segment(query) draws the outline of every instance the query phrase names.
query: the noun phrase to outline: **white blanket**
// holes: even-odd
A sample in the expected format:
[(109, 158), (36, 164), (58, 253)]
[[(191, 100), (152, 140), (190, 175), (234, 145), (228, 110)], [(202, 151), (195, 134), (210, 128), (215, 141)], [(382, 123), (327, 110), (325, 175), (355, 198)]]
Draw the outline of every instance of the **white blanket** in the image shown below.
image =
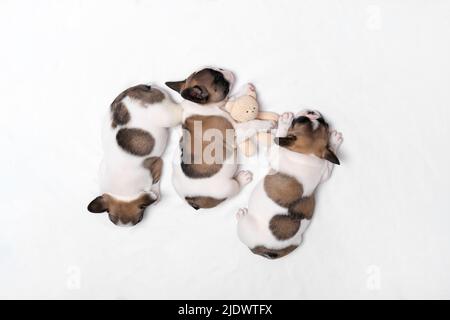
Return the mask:
[[(0, 141), (0, 298), (289, 298), (450, 298), (450, 154), (449, 149), (450, 121), (450, 1), (413, 1), (268, 1), (200, 0), (182, 1), (31, 1), (0, 1), (0, 90), (1, 94)], [(238, 75), (237, 87), (249, 81), (256, 85), (262, 109), (278, 112), (308, 107), (319, 109), (346, 138), (339, 154), (342, 164), (319, 192), (315, 216), (300, 248), (284, 260), (270, 261), (254, 255), (237, 239), (235, 212), (245, 205), (250, 191), (265, 172), (264, 160), (246, 166), (255, 173), (255, 180), (238, 197), (209, 212), (195, 212), (177, 197), (171, 185), (171, 157), (179, 138), (173, 134), (166, 156), (162, 182), (162, 199), (137, 227), (124, 229), (112, 225), (106, 216), (87, 213), (86, 206), (98, 192), (97, 170), (101, 157), (100, 130), (101, 116), (118, 93), (137, 83), (175, 81), (201, 66), (211, 64), (228, 68)]]

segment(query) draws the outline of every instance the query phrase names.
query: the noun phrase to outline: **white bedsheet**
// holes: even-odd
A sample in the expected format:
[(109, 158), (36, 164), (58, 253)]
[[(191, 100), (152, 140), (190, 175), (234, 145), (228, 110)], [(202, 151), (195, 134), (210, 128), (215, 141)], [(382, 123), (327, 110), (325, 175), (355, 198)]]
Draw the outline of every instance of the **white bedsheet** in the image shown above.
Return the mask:
[[(315, 298), (450, 298), (450, 154), (449, 149), (450, 89), (450, 1), (365, 1), (232, 1), (228, 0), (154, 1), (28, 1), (0, 1), (0, 81), (1, 103), (0, 130), (0, 298), (190, 298), (310, 299)], [(149, 211), (144, 221), (135, 228), (117, 228), (105, 216), (87, 213), (86, 206), (98, 193), (97, 169), (101, 158), (100, 129), (102, 115), (119, 92), (136, 83), (177, 80), (203, 65), (211, 64), (232, 69), (238, 77), (238, 86), (248, 81), (255, 83), (263, 109), (280, 112), (309, 106), (320, 110), (344, 135), (345, 140), (339, 155), (342, 165), (336, 168), (332, 178), (320, 190), (315, 217), (300, 248), (286, 259), (271, 261), (253, 255), (237, 240), (235, 212), (245, 204), (253, 183), (238, 197), (210, 212), (197, 213), (181, 201), (171, 187), (169, 162), (176, 144), (173, 136), (167, 152), (162, 184), (162, 202)], [(258, 161), (251, 166), (258, 180), (266, 169)]]

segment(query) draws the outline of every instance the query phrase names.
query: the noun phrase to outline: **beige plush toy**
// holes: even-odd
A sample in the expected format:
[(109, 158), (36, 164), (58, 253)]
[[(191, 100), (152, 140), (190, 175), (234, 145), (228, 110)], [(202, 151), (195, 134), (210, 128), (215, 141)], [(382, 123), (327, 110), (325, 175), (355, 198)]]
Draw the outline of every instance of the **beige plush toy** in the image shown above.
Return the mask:
[[(235, 97), (230, 98), (225, 106), (225, 110), (229, 113), (234, 120), (239, 123), (243, 123), (254, 120), (267, 120), (277, 122), (279, 115), (272, 112), (260, 112), (255, 88), (252, 84), (248, 84), (242, 94)], [(240, 150), (245, 156), (249, 157), (254, 155), (256, 151), (256, 146), (254, 141), (252, 141), (252, 137), (250, 137), (239, 143), (238, 141)], [(268, 142), (272, 140), (271, 133), (255, 132), (258, 142), (270, 143)]]

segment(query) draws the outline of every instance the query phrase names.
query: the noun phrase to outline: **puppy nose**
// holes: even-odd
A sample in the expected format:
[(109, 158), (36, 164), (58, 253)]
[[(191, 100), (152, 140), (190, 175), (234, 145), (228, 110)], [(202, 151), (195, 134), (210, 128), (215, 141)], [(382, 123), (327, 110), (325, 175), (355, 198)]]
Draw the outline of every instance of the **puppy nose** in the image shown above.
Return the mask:
[(315, 115), (316, 114), (315, 111), (307, 111), (307, 114), (310, 115)]

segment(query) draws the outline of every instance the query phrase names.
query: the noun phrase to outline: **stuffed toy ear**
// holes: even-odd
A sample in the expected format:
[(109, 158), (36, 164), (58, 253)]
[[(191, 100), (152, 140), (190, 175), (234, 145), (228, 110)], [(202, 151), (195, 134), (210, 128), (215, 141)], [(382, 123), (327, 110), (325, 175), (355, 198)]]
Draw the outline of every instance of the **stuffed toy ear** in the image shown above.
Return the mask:
[(204, 104), (208, 101), (209, 94), (205, 87), (201, 86), (193, 86), (195, 87), (188, 88), (184, 90), (181, 92), (181, 96), (187, 100), (200, 104)]
[(182, 88), (186, 81), (187, 80), (182, 80), (184, 81), (167, 82), (165, 84), (170, 88), (179, 93), (180, 93)]
[(340, 162), (336, 155), (335, 155), (333, 151), (332, 151), (328, 148), (326, 148), (323, 155), (323, 159), (327, 160), (335, 164), (340, 165)]
[(296, 140), (297, 139), (296, 136), (292, 135), (289, 135), (285, 137), (276, 137), (275, 140), (274, 140), (276, 144), (282, 147), (286, 147), (292, 145)]
[(100, 196), (96, 198), (88, 205), (88, 211), (92, 212), (93, 213), (100, 213), (105, 212), (108, 208), (108, 203), (104, 196)]

